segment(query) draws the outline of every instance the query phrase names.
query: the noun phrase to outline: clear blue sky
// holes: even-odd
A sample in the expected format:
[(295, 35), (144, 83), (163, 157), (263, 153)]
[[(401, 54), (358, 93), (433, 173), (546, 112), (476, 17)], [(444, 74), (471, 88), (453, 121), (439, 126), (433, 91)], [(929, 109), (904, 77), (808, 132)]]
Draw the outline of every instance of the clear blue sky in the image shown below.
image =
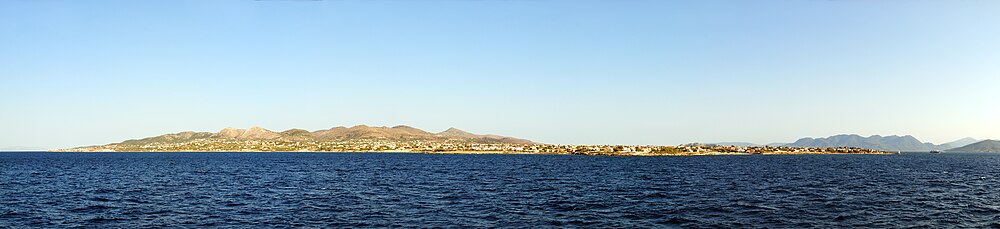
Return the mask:
[(453, 126), (467, 131), (515, 136), (548, 143), (577, 144), (674, 144), (717, 141), (784, 142), (843, 133), (913, 135), (922, 140), (940, 143), (966, 137), (1000, 139), (1000, 1), (811, 1), (807, 0), (609, 1), (530, 0), (328, 1), (10, 1), (0, 1), (0, 147), (22, 146), (52, 148), (102, 144), (178, 131), (216, 131), (225, 127), (260, 126), (274, 130), (297, 128), (312, 130), (361, 124), (381, 126), (404, 124), (436, 132)]

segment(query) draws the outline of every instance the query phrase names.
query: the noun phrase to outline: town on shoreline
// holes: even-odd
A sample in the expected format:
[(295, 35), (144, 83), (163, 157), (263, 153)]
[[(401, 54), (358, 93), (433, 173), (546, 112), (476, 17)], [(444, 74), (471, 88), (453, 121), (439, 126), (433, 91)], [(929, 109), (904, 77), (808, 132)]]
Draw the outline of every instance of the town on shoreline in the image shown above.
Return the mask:
[(336, 127), (324, 130), (310, 131), (295, 129), (277, 132), (258, 127), (246, 129), (227, 128), (215, 133), (189, 131), (131, 140), (106, 145), (82, 147), (55, 151), (64, 152), (398, 152), (444, 154), (559, 154), (582, 155), (648, 156), (725, 155), (775, 154), (895, 154), (891, 152), (862, 148), (820, 148), (777, 146), (732, 146), (708, 144), (689, 144), (674, 146), (636, 145), (565, 145), (537, 143), (529, 140), (488, 134), (475, 134), (452, 128), (442, 132), (434, 133), (403, 125), (391, 127), (375, 127), (359, 125), (351, 127)]
[(100, 146), (82, 147), (55, 151), (60, 152), (401, 152), (439, 154), (558, 154), (581, 155), (632, 156), (683, 156), (706, 155), (766, 155), (789, 154), (895, 154), (899, 153), (852, 147), (818, 148), (775, 146), (732, 146), (708, 144), (690, 144), (675, 146), (629, 145), (563, 145), (541, 144), (489, 143), (476, 143), (452, 141), (439, 142), (433, 141), (418, 141), (353, 140), (342, 142), (307, 141), (252, 140), (217, 139), (199, 139), (185, 142), (159, 142), (140, 144), (127, 144), (119, 143)]

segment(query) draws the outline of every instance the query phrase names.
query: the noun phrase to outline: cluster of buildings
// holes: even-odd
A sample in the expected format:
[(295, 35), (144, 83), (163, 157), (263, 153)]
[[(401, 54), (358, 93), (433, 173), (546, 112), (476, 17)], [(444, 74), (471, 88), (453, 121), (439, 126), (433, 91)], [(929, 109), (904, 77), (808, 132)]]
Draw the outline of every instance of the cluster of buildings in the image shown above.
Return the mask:
[(185, 142), (162, 142), (137, 145), (129, 144), (115, 144), (75, 149), (70, 151), (147, 152), (194, 151), (229, 152), (261, 152), (284, 151), (317, 152), (413, 152), (436, 153), (500, 153), (523, 154), (561, 154), (594, 155), (646, 156), (667, 155), (716, 155), (739, 154), (887, 154), (894, 153), (875, 150), (858, 148), (813, 148), (758, 146), (728, 146), (696, 144), (672, 146), (587, 145), (514, 144), (510, 143), (480, 143), (461, 141), (434, 141), (412, 140), (405, 141), (382, 139), (360, 139), (345, 141), (285, 141), (263, 140), (205, 139), (199, 139)]
[(730, 146), (706, 144), (687, 144), (675, 147), (684, 153), (727, 154), (894, 154), (898, 152), (890, 152), (871, 149), (852, 147), (840, 147), (822, 148), (800, 147), (776, 146)]

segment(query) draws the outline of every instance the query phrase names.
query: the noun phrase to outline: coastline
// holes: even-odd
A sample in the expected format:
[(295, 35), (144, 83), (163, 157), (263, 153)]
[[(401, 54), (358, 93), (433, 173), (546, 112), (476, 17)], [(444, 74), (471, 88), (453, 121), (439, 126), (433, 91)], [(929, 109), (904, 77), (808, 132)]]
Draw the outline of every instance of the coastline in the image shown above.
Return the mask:
[(586, 154), (561, 152), (530, 152), (508, 151), (471, 151), (467, 150), (453, 151), (401, 151), (397, 150), (393, 151), (232, 151), (198, 150), (162, 151), (88, 151), (66, 150), (50, 150), (48, 151), (31, 151), (34, 152), (50, 152), (63, 153), (67, 152), (86, 153), (378, 153), (411, 154), (446, 155), (568, 155), (591, 156), (619, 156), (642, 157), (674, 157), (697, 156), (745, 156), (760, 155), (764, 156), (775, 155), (898, 155), (901, 153), (891, 152), (869, 152), (853, 153), (812, 151), (806, 152), (778, 152), (756, 153), (702, 152), (666, 153), (643, 153), (639, 152), (631, 153), (607, 152), (588, 153)]

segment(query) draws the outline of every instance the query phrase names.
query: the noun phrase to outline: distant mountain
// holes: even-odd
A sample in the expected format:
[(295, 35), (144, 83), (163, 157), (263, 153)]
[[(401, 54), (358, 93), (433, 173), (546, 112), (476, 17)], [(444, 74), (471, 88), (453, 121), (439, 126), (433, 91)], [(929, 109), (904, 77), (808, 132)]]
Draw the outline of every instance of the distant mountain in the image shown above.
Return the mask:
[(923, 143), (914, 137), (909, 135), (903, 136), (886, 136), (874, 135), (869, 137), (865, 137), (853, 135), (838, 135), (825, 138), (803, 138), (784, 146), (799, 147), (815, 147), (819, 148), (836, 147), (853, 147), (873, 149), (887, 151), (927, 151), (948, 149), (948, 146), (935, 145), (931, 143)]
[(952, 152), (1000, 152), (1000, 141), (994, 140), (986, 140), (968, 145), (962, 147), (946, 150)]
[(766, 144), (766, 146), (776, 147), (780, 146), (784, 146), (789, 144), (791, 143), (768, 143), (770, 144)]
[(448, 137), (475, 137), (476, 135), (454, 128), (450, 128), (440, 133), (436, 134), (437, 136)]
[(337, 127), (326, 130), (322, 130), (314, 132), (313, 133), (318, 140), (329, 141), (341, 141), (355, 139), (373, 138), (396, 139), (414, 139), (418, 140), (423, 139), (434, 139), (433, 134), (422, 130), (403, 125), (397, 126), (391, 128), (387, 127), (371, 127), (364, 125), (359, 125), (350, 128), (342, 127)]
[(942, 144), (943, 146), (947, 146), (947, 148), (957, 148), (969, 145), (975, 143), (979, 142), (981, 141), (971, 138), (968, 137), (947, 143)]
[(163, 135), (154, 137), (124, 141), (117, 144), (124, 145), (174, 144), (185, 143), (200, 140), (238, 140), (243, 141), (258, 140), (294, 142), (341, 142), (371, 139), (389, 141), (457, 142), (466, 143), (498, 143), (521, 144), (537, 144), (529, 140), (493, 135), (482, 135), (469, 133), (455, 128), (451, 128), (443, 132), (437, 133), (432, 133), (408, 126), (382, 127), (371, 127), (362, 125), (351, 127), (339, 127), (311, 132), (299, 129), (292, 129), (280, 132), (275, 132), (259, 127), (252, 127), (248, 129), (226, 128), (216, 133), (204, 132), (183, 132)]
[(278, 133), (259, 127), (254, 126), (248, 129), (225, 128), (215, 135), (215, 137), (245, 140), (272, 140), (277, 139), (282, 137), (282, 135)]
[(712, 145), (727, 146), (738, 146), (742, 147), (755, 146), (761, 146), (758, 144), (746, 142), (721, 142), (717, 143), (707, 143)]
[(439, 137), (443, 137), (449, 139), (455, 139), (459, 140), (466, 139), (470, 139), (478, 142), (489, 143), (506, 143), (529, 144), (535, 144), (532, 142), (527, 140), (489, 134), (485, 135), (481, 135), (469, 133), (455, 128), (449, 128), (449, 129), (440, 133), (434, 134), (434, 136)]

